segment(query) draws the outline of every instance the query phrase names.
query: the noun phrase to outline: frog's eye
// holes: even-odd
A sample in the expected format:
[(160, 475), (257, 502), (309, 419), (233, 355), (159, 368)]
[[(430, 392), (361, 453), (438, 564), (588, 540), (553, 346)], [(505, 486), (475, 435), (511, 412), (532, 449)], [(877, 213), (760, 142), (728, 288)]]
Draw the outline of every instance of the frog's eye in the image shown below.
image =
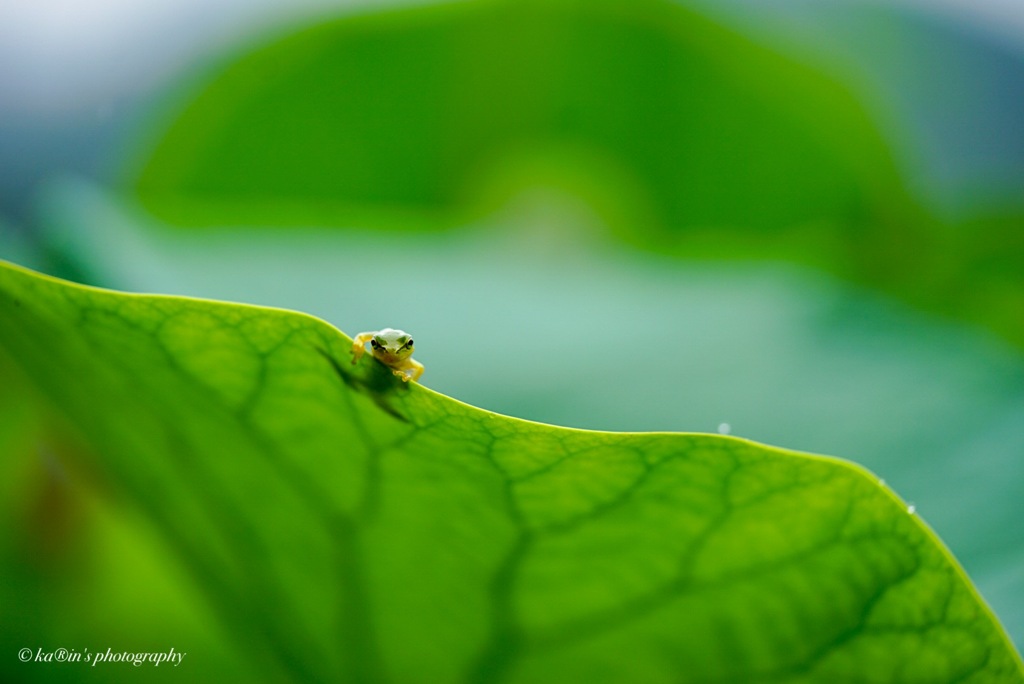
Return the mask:
[(370, 343), (372, 348), (377, 349), (381, 346), (379, 342), (375, 339), (371, 339)]
[(413, 340), (411, 337), (406, 344), (407, 347), (412, 348), (413, 346)]

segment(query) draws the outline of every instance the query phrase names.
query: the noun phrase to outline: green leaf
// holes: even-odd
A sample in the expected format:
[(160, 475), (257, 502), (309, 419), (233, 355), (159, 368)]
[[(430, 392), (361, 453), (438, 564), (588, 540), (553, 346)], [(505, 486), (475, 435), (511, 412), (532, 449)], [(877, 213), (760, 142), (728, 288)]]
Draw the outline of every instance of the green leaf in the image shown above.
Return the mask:
[(288, 225), (325, 222), (346, 225), (365, 218), (379, 225), (389, 214), (410, 228), (435, 218), (447, 223), (493, 192), (506, 195), (517, 183), (544, 180), (571, 185), (630, 231), (730, 227), (784, 232), (801, 223), (836, 220), (859, 227), (875, 218), (904, 233), (909, 204), (882, 141), (859, 104), (837, 83), (727, 30), (676, 3), (654, 0), (579, 3), (558, 1), (447, 4), (378, 12), (322, 23), (259, 47), (215, 72), (175, 118), (129, 181), (152, 210), (182, 223)]
[(572, 430), (502, 417), (398, 380), (371, 358), (349, 366), (350, 339), (319, 319), (280, 310), (171, 297), (127, 295), (79, 286), (0, 264), (0, 344), (97, 449), (99, 468), (143, 507), (248, 654), (261, 653), (271, 676), (297, 680), (387, 682), (848, 681), (862, 675), (873, 681), (983, 682), (1024, 682), (1019, 657), (969, 582), (919, 518), (866, 471), (843, 461), (793, 453), (727, 437), (693, 434), (624, 434)]

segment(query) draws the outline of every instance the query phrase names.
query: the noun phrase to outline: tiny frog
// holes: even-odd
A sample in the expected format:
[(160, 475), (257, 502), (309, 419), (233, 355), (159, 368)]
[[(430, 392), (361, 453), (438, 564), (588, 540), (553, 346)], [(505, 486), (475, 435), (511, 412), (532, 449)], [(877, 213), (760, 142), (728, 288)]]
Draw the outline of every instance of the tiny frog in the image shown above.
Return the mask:
[(411, 358), (414, 348), (414, 343), (412, 337), (403, 331), (387, 328), (377, 331), (359, 333), (354, 339), (352, 349), (353, 358), (351, 364), (356, 364), (364, 353), (366, 342), (370, 343), (373, 356), (392, 370), (393, 374), (406, 382), (417, 379), (424, 373), (424, 366)]

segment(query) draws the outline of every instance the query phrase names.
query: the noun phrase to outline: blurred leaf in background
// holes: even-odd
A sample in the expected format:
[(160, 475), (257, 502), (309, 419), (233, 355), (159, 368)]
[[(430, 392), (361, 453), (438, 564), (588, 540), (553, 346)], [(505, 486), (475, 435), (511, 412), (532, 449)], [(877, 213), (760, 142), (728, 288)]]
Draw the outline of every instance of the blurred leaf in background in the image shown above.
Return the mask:
[(1024, 321), (1005, 310), (1024, 310), (1024, 220), (976, 220), (967, 226), (946, 225), (929, 215), (907, 191), (885, 144), (860, 103), (839, 83), (727, 31), (672, 2), (645, 0), (641, 2), (500, 2), (464, 3), (377, 14), (320, 25), (258, 50), (229, 66), (184, 111), (147, 159), (135, 184), (146, 207), (178, 224), (386, 225), (414, 230), (463, 216), (478, 203), (514, 195), (529, 185), (552, 185), (583, 197), (619, 235), (658, 251), (736, 258), (781, 256), (818, 265), (934, 309), (985, 323), (1024, 344)]

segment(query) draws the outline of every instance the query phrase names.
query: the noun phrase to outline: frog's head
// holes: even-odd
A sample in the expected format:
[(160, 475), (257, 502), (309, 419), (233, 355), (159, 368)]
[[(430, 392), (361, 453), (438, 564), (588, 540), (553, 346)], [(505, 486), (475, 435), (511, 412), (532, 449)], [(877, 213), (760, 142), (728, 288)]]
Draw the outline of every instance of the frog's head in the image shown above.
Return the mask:
[(412, 337), (406, 332), (385, 327), (374, 335), (370, 342), (374, 355), (382, 360), (390, 362), (406, 359), (413, 353), (414, 345)]

